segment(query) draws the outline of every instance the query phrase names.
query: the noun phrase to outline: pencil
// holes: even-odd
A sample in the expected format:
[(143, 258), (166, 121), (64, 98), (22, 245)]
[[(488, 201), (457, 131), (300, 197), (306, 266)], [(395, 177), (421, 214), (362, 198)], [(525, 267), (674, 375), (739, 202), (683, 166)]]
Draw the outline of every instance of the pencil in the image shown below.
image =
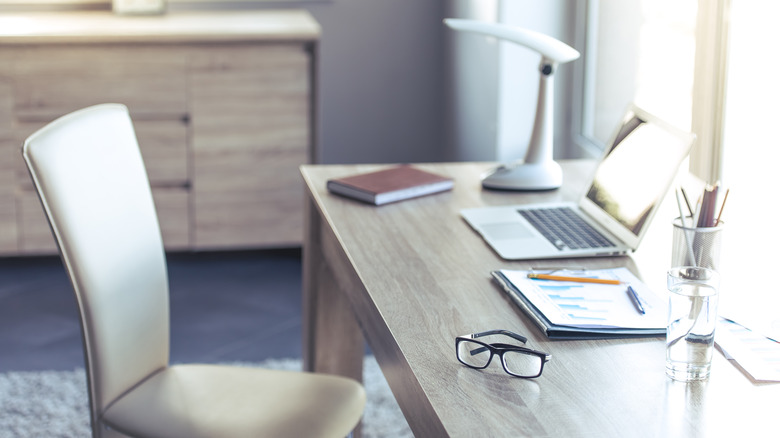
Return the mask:
[(561, 276), (556, 275), (540, 274), (530, 273), (526, 276), (531, 279), (553, 280), (573, 282), (607, 284), (618, 285), (622, 283), (618, 280), (610, 279), (606, 279), (587, 277), (583, 277)]
[(714, 226), (716, 226), (720, 224), (721, 220), (721, 216), (729, 193), (729, 189), (727, 189), (724, 195), (724, 197), (716, 220), (714, 224)]

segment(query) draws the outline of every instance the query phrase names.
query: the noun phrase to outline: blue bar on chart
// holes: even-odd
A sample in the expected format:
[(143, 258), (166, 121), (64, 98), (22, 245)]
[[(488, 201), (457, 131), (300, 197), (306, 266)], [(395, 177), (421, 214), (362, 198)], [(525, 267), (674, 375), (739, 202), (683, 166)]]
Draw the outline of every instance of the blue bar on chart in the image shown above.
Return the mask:
[(612, 307), (613, 300), (600, 298), (590, 298), (581, 293), (585, 290), (583, 284), (555, 284), (542, 280), (535, 283), (552, 301), (572, 318), (576, 320), (605, 321), (610, 308)]

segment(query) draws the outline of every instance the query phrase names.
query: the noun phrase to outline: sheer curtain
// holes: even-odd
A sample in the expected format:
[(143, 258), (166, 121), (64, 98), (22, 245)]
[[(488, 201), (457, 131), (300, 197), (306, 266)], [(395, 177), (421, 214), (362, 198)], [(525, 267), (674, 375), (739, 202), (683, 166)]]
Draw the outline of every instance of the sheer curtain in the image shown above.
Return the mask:
[[(773, 0), (731, 0), (729, 58), (727, 63), (728, 79), (725, 97), (725, 111), (723, 167), (723, 180), (740, 191), (740, 198), (755, 195), (772, 199), (765, 190), (777, 172), (776, 168), (780, 162), (780, 143), (777, 132), (778, 115), (780, 115), (780, 83), (777, 78), (777, 72), (780, 62), (776, 55), (780, 41), (780, 27), (777, 22), (780, 12), (780, 2)], [(759, 203), (748, 208), (754, 211), (761, 208)]]
[(731, 284), (723, 289), (723, 298), (745, 312), (771, 311), (774, 315), (765, 316), (764, 320), (771, 321), (780, 329), (780, 297), (775, 286), (759, 279), (758, 273), (774, 272), (777, 268), (775, 249), (780, 243), (780, 236), (770, 219), (776, 216), (778, 197), (773, 188), (780, 161), (780, 141), (777, 134), (780, 97), (780, 84), (776, 76), (780, 62), (776, 58), (776, 46), (780, 41), (780, 27), (777, 22), (780, 12), (780, 3), (773, 0), (732, 0), (728, 20), (730, 24), (730, 39), (727, 66), (727, 85), (725, 91), (725, 108), (722, 163), (723, 184), (731, 189), (723, 214), (727, 226), (724, 245), (724, 270), (728, 266), (728, 271), (723, 277), (723, 282)]

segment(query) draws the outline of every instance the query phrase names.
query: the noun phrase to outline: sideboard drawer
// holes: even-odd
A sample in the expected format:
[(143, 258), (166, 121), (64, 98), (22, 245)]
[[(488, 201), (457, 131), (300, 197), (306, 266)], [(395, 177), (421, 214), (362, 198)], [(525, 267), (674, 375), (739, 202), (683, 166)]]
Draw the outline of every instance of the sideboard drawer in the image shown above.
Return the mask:
[(29, 121), (51, 120), (59, 116), (87, 106), (111, 102), (122, 103), (129, 106), (133, 120), (165, 117), (178, 118), (186, 116), (187, 110), (185, 73), (186, 69), (186, 54), (174, 47), (123, 45), (98, 45), (93, 46), (71, 45), (60, 47), (49, 47), (11, 48), (4, 51), (4, 62), (13, 63), (15, 82), (14, 92), (15, 112), (20, 120)]

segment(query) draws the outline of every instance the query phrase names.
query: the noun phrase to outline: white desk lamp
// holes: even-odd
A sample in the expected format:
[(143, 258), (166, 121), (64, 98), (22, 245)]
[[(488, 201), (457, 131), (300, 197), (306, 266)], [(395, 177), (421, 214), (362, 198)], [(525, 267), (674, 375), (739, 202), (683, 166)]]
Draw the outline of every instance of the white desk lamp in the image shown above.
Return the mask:
[(578, 51), (555, 38), (536, 32), (508, 25), (471, 20), (447, 18), (443, 22), (452, 29), (482, 34), (513, 42), (534, 50), (543, 56), (539, 67), (540, 76), (536, 115), (530, 141), (523, 161), (500, 166), (484, 177), (482, 183), (484, 187), (508, 190), (548, 190), (560, 188), (562, 181), (562, 173), (560, 165), (553, 160), (553, 122), (554, 84), (553, 77), (558, 64), (573, 61), (580, 56)]

